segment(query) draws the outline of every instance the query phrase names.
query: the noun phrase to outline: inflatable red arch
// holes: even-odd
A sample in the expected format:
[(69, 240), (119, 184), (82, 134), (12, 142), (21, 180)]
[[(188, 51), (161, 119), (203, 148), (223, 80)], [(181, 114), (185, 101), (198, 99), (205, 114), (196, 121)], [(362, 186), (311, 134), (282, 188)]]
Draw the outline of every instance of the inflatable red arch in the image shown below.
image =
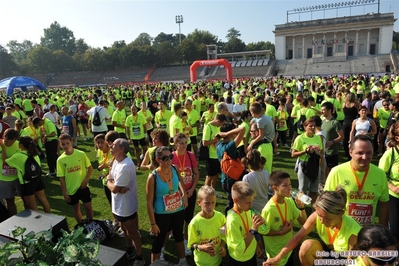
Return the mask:
[(233, 80), (232, 73), (232, 67), (230, 63), (225, 59), (216, 59), (214, 60), (198, 60), (194, 62), (193, 63), (190, 67), (190, 76), (191, 82), (196, 82), (197, 80), (196, 71), (198, 67), (205, 66), (217, 66), (222, 65), (225, 67), (226, 71), (226, 78), (231, 84)]

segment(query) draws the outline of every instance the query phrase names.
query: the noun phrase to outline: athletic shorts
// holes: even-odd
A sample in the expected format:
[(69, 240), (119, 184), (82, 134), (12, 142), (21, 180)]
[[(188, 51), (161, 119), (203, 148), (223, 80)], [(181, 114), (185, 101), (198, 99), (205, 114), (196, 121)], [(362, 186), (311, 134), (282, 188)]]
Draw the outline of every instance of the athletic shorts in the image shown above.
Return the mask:
[(13, 180), (15, 181), (1, 181), (0, 179), (0, 192), (1, 198), (4, 198), (9, 199), (21, 194), (21, 190), (20, 183), (18, 179)]
[(41, 177), (38, 178), (33, 180), (28, 183), (24, 184), (21, 184), (21, 196), (30, 196), (35, 194), (35, 192), (43, 190), (45, 187), (45, 186), (41, 178)]
[(68, 205), (75, 205), (79, 203), (79, 201), (83, 201), (81, 202), (85, 203), (91, 202), (91, 195), (90, 190), (87, 186), (86, 188), (82, 189), (79, 188), (73, 195), (69, 195), (71, 201), (66, 203), (68, 203)]
[(115, 219), (122, 223), (127, 221), (130, 220), (134, 220), (137, 216), (137, 212), (133, 213), (132, 215), (125, 217), (119, 216), (115, 214), (114, 213), (114, 217), (117, 218)]
[(220, 163), (218, 159), (214, 159), (210, 158), (206, 161), (206, 172), (207, 176), (215, 176), (221, 173)]
[(141, 147), (146, 146), (148, 146), (148, 142), (144, 139), (146, 138), (141, 138), (143, 139), (136, 139), (138, 140), (132, 139), (132, 140), (134, 147), (138, 147), (139, 145), (139, 143)]
[(88, 119), (84, 118), (80, 118), (80, 122), (82, 125), (86, 124), (84, 125), (88, 125)]

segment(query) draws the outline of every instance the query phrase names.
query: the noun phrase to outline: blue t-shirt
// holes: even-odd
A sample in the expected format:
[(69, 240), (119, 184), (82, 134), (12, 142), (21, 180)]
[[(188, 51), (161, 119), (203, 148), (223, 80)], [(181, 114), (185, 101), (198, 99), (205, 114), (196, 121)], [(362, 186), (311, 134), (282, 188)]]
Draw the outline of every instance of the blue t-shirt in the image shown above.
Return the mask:
[[(222, 141), (218, 142), (216, 146), (216, 149), (219, 162), (222, 160), (225, 150), (228, 154), (232, 159), (236, 159), (238, 156), (237, 152), (237, 148), (234, 140), (229, 141), (231, 142), (226, 143)], [(223, 184), (226, 179), (226, 176), (222, 171), (222, 182)]]

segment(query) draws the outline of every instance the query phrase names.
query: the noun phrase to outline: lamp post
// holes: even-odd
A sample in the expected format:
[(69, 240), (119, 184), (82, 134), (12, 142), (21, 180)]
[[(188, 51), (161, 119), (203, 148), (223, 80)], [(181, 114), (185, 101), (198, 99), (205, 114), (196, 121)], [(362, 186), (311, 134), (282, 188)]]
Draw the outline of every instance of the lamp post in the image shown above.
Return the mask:
[(175, 20), (177, 24), (179, 24), (179, 45), (181, 42), (181, 26), (180, 24), (183, 23), (183, 16), (181, 15), (176, 15)]

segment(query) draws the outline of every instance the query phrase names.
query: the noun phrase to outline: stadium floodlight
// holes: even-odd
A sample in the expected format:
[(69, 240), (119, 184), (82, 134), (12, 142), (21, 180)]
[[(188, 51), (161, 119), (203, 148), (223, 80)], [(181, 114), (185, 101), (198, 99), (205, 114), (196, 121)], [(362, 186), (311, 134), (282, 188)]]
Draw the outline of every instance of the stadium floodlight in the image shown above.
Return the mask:
[(183, 16), (181, 15), (176, 15), (175, 20), (178, 25), (179, 23), (179, 43), (181, 43), (181, 23), (183, 23)]

